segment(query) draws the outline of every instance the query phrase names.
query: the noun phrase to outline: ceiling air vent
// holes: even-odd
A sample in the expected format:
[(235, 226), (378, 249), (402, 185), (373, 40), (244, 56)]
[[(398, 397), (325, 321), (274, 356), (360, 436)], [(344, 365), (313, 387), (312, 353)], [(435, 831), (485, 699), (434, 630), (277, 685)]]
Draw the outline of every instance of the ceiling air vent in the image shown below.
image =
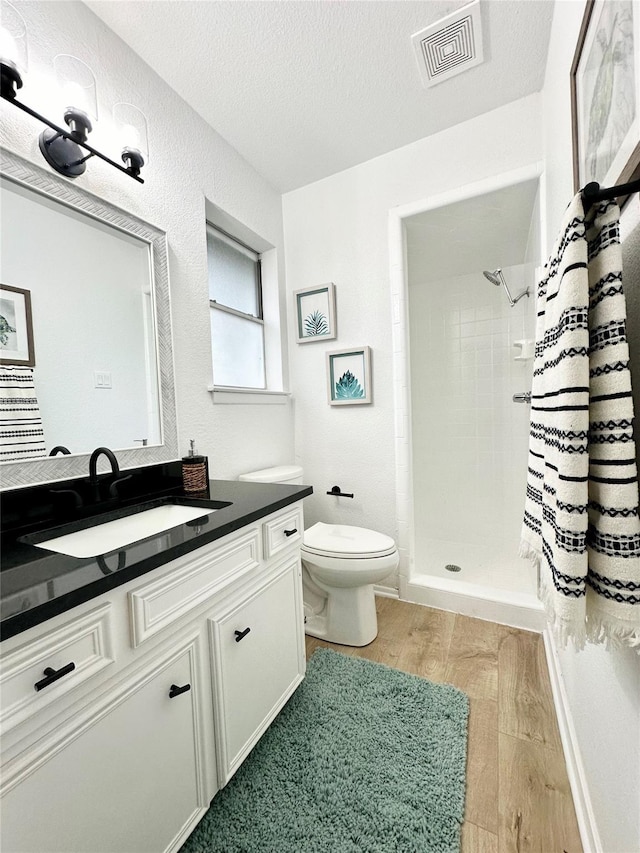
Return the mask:
[(479, 0), (475, 0), (455, 12), (413, 35), (412, 41), (424, 87), (430, 87), (483, 62), (481, 21), (480, 17)]

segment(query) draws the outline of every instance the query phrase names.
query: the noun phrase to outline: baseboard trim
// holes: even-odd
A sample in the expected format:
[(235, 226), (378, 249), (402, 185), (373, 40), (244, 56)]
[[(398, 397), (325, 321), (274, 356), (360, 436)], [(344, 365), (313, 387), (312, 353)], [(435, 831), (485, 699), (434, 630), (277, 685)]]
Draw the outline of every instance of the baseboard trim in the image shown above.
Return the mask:
[(545, 650), (553, 697), (573, 800), (584, 853), (604, 853), (591, 802), (588, 786), (567, 694), (565, 688), (555, 639), (548, 625), (543, 632)]
[(387, 587), (378, 585), (374, 585), (374, 592), (376, 596), (399, 599), (399, 594), (398, 589), (391, 587)]

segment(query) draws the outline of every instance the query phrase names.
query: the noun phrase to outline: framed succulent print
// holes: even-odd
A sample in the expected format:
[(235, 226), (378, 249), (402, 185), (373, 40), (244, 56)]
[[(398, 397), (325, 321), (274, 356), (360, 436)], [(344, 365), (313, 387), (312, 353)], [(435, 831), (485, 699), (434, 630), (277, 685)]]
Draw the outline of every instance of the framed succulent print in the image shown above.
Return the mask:
[(335, 286), (332, 282), (315, 287), (295, 291), (294, 295), (296, 304), (297, 342), (302, 343), (321, 340), (330, 340), (336, 338), (336, 305)]
[(371, 349), (367, 346), (344, 350), (327, 352), (328, 401), (330, 405), (344, 405), (372, 403), (371, 371)]
[(570, 73), (575, 191), (594, 181), (606, 187), (634, 180), (640, 174), (640, 5), (634, 0), (588, 0)]

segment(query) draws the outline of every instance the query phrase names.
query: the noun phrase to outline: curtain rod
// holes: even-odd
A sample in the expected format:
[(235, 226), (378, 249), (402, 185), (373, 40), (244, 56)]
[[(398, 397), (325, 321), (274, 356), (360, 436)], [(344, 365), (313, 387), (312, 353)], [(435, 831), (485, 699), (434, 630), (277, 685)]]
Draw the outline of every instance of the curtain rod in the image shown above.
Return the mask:
[(628, 195), (640, 191), (640, 179), (608, 188), (601, 188), (597, 182), (588, 183), (581, 191), (583, 201), (588, 206), (598, 201), (610, 199)]

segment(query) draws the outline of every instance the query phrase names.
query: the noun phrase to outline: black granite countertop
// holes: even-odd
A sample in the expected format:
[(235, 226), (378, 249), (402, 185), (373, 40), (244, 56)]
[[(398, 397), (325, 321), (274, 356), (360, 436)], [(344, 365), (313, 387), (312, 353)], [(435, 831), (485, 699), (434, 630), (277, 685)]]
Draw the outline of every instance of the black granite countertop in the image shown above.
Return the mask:
[[(93, 513), (68, 511), (53, 518), (50, 511), (37, 512), (36, 500), (28, 501), (27, 490), (22, 490), (18, 498), (10, 498), (3, 522), (0, 585), (0, 639), (6, 639), (207, 544), (312, 494), (312, 487), (303, 485), (266, 484), (212, 479), (208, 496), (201, 498), (203, 508), (213, 503), (226, 504), (200, 520), (184, 523), (163, 532), (97, 557), (78, 558), (48, 551), (34, 544), (41, 531), (63, 526), (59, 533), (64, 533), (87, 525), (88, 520), (106, 520), (98, 505), (93, 508)], [(154, 506), (164, 498), (174, 496), (178, 499), (186, 497), (175, 477), (171, 483), (164, 483), (142, 494), (130, 494), (113, 506), (106, 502), (104, 508), (110, 519), (130, 514), (133, 506), (142, 510)], [(61, 488), (48, 490), (50, 494), (65, 495), (60, 484), (51, 484)], [(29, 509), (22, 512), (19, 507), (28, 505)]]

